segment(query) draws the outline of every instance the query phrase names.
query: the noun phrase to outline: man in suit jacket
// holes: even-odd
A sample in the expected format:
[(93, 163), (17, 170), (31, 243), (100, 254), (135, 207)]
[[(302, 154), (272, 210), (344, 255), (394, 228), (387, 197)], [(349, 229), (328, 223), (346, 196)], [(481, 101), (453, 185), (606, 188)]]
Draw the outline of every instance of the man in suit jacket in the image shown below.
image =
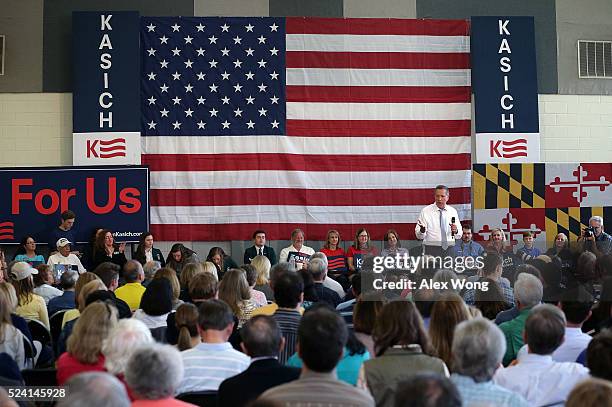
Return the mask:
[(251, 364), (247, 370), (222, 382), (218, 391), (218, 407), (235, 407), (244, 406), (268, 389), (298, 379), (300, 374), (300, 369), (281, 365), (278, 361), (278, 353), (284, 346), (284, 340), (281, 336), (280, 328), (273, 317), (262, 315), (251, 318), (241, 329), (242, 342), (241, 346), (244, 352), (251, 357)]
[(268, 258), (271, 265), (276, 264), (276, 255), (274, 249), (268, 246), (265, 246), (266, 240), (266, 234), (264, 230), (256, 230), (252, 236), (254, 243), (254, 245), (246, 249), (244, 255), (244, 264), (250, 264), (253, 258), (258, 255), (262, 255)]

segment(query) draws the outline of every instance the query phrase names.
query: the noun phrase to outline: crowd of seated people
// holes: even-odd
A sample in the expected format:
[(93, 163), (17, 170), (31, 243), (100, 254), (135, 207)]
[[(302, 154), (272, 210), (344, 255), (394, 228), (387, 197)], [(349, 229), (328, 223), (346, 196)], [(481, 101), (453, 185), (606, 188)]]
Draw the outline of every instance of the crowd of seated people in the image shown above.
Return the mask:
[[(347, 253), (342, 250), (339, 232), (331, 230), (320, 253), (305, 245), (304, 231), (297, 229), (292, 233), (292, 244), (277, 255), (266, 244), (264, 230), (253, 234), (255, 244), (244, 253), (245, 264), (239, 266), (220, 248), (212, 248), (205, 262), (181, 243), (173, 246), (165, 260), (149, 232), (143, 234), (131, 261), (124, 245), (115, 244), (111, 231), (99, 229), (89, 260), (58, 270), (37, 251), (34, 238), (27, 236), (14, 260), (7, 263), (3, 252), (0, 258), (0, 384), (28, 384), (29, 370), (51, 372), (53, 384), (68, 386), (71, 394), (57, 405), (181, 406), (213, 401), (218, 406), (272, 405), (387, 406), (412, 405), (471, 406), (494, 404), (504, 406), (595, 405), (612, 394), (612, 254), (584, 243), (581, 250), (571, 250), (561, 235), (544, 255), (533, 246), (534, 233), (524, 233), (524, 246), (517, 250), (507, 243), (503, 231), (492, 229), (490, 244), (473, 243), (469, 227), (464, 227), (460, 247), (455, 247), (452, 256), (483, 256), (482, 267), (463, 275), (450, 269), (421, 267), (410, 280), (428, 279), (442, 286), (381, 291), (364, 290), (373, 272), (373, 257), (380, 253), (366, 229), (359, 229)], [(384, 235), (383, 257), (407, 253), (394, 229)], [(449, 282), (463, 280), (473, 283), (486, 283), (489, 289), (457, 288)], [(62, 256), (80, 258), (69, 251), (69, 242), (57, 241), (55, 247)], [(398, 281), (404, 277), (390, 275), (388, 281)]]

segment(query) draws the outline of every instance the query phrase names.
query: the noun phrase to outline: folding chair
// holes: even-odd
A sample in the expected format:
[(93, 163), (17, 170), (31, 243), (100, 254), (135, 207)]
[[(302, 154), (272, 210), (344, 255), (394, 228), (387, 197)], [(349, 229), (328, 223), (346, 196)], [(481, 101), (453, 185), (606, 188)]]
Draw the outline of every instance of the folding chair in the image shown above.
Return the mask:
[(27, 321), (28, 327), (32, 334), (33, 340), (38, 340), (44, 345), (51, 345), (51, 334), (47, 328), (42, 322), (37, 320), (32, 319)]

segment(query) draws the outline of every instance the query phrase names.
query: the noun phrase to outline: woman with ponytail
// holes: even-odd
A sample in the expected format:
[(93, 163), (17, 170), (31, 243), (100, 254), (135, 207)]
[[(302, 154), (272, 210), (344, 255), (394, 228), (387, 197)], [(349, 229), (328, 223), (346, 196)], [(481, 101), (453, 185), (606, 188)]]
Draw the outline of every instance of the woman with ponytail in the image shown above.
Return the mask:
[(176, 327), (179, 333), (178, 337), (177, 346), (180, 351), (191, 349), (201, 342), (200, 336), (197, 329), (198, 323), (198, 310), (196, 306), (190, 303), (184, 303), (177, 308), (175, 315), (175, 319)]

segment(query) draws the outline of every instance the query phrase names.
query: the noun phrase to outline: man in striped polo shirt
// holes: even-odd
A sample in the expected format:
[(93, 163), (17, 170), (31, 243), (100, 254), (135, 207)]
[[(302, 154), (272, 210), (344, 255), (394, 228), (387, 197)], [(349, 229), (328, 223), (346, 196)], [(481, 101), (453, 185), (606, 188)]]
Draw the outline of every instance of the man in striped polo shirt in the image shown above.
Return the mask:
[(288, 358), (294, 354), (296, 350), (298, 328), (301, 318), (300, 307), (303, 300), (304, 283), (301, 276), (293, 271), (289, 271), (280, 275), (274, 282), (274, 292), (275, 298), (278, 308), (273, 315), (279, 326), (282, 334), (285, 339), (285, 348), (280, 352), (279, 361), (281, 364), (285, 364)]
[(247, 369), (250, 363), (250, 358), (246, 355), (233, 349), (228, 340), (232, 333), (234, 322), (231, 309), (226, 303), (220, 300), (213, 299), (202, 302), (199, 308), (198, 330), (202, 339), (202, 343), (191, 349), (181, 352), (184, 366), (184, 376), (177, 390), (177, 394), (199, 391), (218, 390), (220, 383), (227, 378), (238, 374)]

